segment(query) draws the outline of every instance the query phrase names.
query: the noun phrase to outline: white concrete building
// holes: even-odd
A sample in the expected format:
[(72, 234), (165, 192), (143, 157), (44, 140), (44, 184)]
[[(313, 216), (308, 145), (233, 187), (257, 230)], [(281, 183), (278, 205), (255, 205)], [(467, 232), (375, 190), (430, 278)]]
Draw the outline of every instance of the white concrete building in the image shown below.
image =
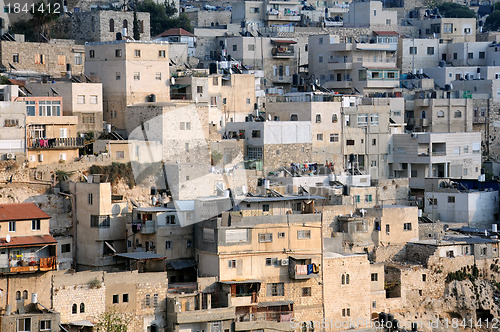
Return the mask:
[(389, 29), (393, 29), (397, 24), (397, 12), (383, 9), (382, 2), (380, 1), (357, 1), (349, 3), (349, 12), (344, 15), (344, 27), (365, 27)]

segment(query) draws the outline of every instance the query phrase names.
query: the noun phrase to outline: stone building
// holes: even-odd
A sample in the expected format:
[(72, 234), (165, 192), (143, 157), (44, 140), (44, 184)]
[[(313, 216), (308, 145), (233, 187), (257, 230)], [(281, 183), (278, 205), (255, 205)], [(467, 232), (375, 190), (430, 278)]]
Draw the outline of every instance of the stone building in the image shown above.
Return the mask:
[(102, 88), (102, 84), (98, 83), (85, 83), (63, 82), (54, 82), (52, 83), (27, 83), (25, 87), (35, 95), (40, 96), (61, 96), (63, 104), (62, 110), (63, 116), (76, 116), (78, 120), (76, 128), (76, 133), (100, 133), (103, 129), (103, 111)]
[[(112, 10), (98, 10), (94, 11), (88, 11), (76, 12), (71, 16), (72, 24), (71, 38), (77, 41), (92, 42), (102, 42), (113, 41), (133, 37), (133, 12), (116, 11)], [(146, 12), (138, 12), (137, 17), (139, 26), (140, 40), (146, 41), (150, 40), (150, 14)]]
[(19, 77), (41, 76), (44, 75), (57, 78), (63, 78), (71, 75), (75, 76), (84, 74), (84, 63), (85, 59), (84, 46), (76, 44), (71, 40), (57, 40), (53, 39), (47, 43), (42, 43), (18, 41), (0, 41), (0, 64), (12, 75)]
[(73, 211), (76, 211), (76, 262), (78, 270), (108, 270), (112, 269), (117, 265), (117, 261), (111, 256), (117, 253), (126, 252), (126, 226), (128, 210), (127, 203), (121, 195), (112, 195), (111, 186), (110, 182), (101, 182), (101, 175), (89, 175), (89, 182), (85, 182), (71, 183), (70, 191), (75, 197)]
[(147, 102), (165, 102), (169, 100), (169, 66), (168, 43), (160, 42), (148, 42), (122, 40), (118, 41), (87, 43), (85, 47), (87, 58), (85, 64), (85, 74), (90, 77), (94, 82), (102, 82), (103, 104), (103, 117), (107, 124), (111, 124), (115, 129), (124, 131), (126, 127), (126, 109), (128, 105)]

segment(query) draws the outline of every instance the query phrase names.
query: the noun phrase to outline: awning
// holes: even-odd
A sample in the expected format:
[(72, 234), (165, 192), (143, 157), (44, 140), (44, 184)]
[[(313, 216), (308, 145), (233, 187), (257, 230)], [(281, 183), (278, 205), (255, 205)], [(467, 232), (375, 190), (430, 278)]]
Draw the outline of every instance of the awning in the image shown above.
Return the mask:
[(56, 244), (57, 242), (52, 235), (40, 235), (36, 236), (25, 236), (11, 237), (8, 243), (5, 238), (0, 239), (0, 246), (5, 247), (20, 247), (46, 245), (52, 244)]
[(191, 85), (189, 84), (173, 84), (175, 85), (171, 85), (170, 88), (173, 89), (180, 89), (185, 88)]
[(279, 40), (273, 39), (275, 40), (271, 40), (271, 43), (274, 44), (296, 44), (297, 42), (293, 40)]
[(196, 267), (196, 265), (197, 265), (195, 261), (191, 259), (185, 259), (181, 260), (178, 260), (172, 261), (168, 263), (168, 267), (173, 269), (176, 270), (180, 270), (182, 269)]
[(379, 36), (399, 36), (399, 34), (397, 32), (393, 31), (373, 31), (373, 33)]
[(115, 256), (133, 260), (146, 260), (163, 259), (167, 257), (160, 255), (159, 255), (155, 253), (149, 252), (134, 252), (130, 253), (120, 253), (113, 255)]
[(288, 300), (284, 300), (280, 301), (275, 301), (265, 302), (261, 302), (257, 304), (257, 307), (265, 307), (278, 306), (289, 305), (294, 303), (294, 301)]
[(262, 280), (252, 279), (248, 279), (250, 280), (236, 280), (220, 281), (220, 283), (225, 284), (239, 284), (256, 283), (262, 283)]
[(92, 327), (95, 325), (90, 322), (91, 321), (85, 320), (79, 320), (81, 321), (76, 321), (68, 323), (67, 325), (73, 326), (88, 327)]

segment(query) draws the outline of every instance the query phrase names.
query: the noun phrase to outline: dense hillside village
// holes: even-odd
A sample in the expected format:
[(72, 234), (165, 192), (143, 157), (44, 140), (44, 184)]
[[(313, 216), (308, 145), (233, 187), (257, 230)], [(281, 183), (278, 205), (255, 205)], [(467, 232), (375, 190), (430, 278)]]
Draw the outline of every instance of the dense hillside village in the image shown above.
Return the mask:
[(500, 134), (500, 2), (478, 0), (465, 1), (421, 0), (349, 1), (245, 0), (233, 1), (85, 0), (4, 2), (0, 25), (0, 332), (55, 331), (59, 332), (126, 331), (162, 332), (463, 331), (493, 331), (500, 328), (500, 250), (499, 246)]

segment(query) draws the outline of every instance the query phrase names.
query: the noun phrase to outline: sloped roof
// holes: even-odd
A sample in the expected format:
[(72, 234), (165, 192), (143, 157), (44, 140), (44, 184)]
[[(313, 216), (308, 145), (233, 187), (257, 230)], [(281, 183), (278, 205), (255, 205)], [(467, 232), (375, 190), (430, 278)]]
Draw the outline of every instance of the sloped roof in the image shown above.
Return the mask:
[(11, 204), (0, 204), (0, 222), (5, 221), (30, 220), (35, 219), (50, 219), (51, 217), (37, 206), (33, 203), (15, 203)]
[(10, 242), (7, 242), (5, 238), (0, 239), (0, 245), (8, 247), (17, 247), (32, 246), (41, 245), (56, 244), (57, 242), (52, 235), (37, 235), (35, 236), (15, 236), (11, 237)]
[(397, 32), (393, 31), (373, 31), (373, 33), (379, 36), (399, 36), (399, 34)]
[(162, 37), (175, 36), (187, 36), (194, 37), (194, 34), (190, 33), (190, 32), (185, 30), (181, 28), (171, 28), (161, 33), (155, 37), (154, 38), (154, 39)]

